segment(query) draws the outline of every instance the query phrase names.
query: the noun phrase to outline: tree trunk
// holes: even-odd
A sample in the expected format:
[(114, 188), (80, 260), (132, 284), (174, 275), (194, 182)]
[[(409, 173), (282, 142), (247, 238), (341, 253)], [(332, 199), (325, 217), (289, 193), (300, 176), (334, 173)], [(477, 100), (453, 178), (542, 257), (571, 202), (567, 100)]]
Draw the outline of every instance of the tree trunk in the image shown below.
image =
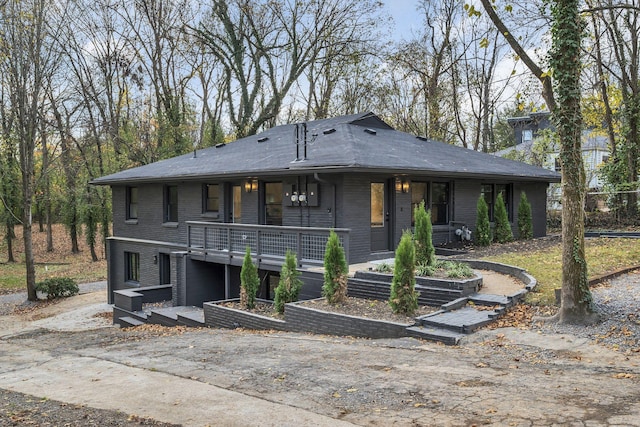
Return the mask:
[(13, 240), (15, 237), (14, 227), (13, 224), (8, 221), (6, 224), (6, 233), (7, 251), (8, 255), (7, 260), (8, 263), (14, 263), (15, 261), (14, 255), (13, 252)]
[(23, 222), (23, 234), (26, 274), (27, 296), (28, 301), (37, 301), (37, 295), (35, 287), (36, 281), (35, 266), (35, 262), (33, 250), (32, 235), (32, 215), (31, 211), (32, 207), (31, 196), (31, 184), (24, 186), (25, 195), (24, 199)]
[(43, 119), (41, 132), (42, 136), (42, 174), (44, 187), (42, 196), (40, 200), (44, 203), (44, 208), (40, 207), (39, 217), (40, 229), (42, 233), (43, 223), (43, 215), (47, 226), (46, 232), (47, 252), (53, 252), (54, 250), (52, 232), (51, 216), (52, 212), (51, 203), (51, 188), (49, 174), (49, 153), (46, 135), (45, 121)]
[(578, 9), (578, 0), (557, 0), (551, 5), (554, 19), (552, 28), (553, 44), (551, 55), (551, 66), (554, 70), (557, 106), (552, 112), (561, 145), (560, 156), (562, 168), (562, 263), (562, 300), (558, 318), (561, 323), (591, 323), (597, 318), (588, 284), (587, 269), (584, 247), (584, 219), (585, 175), (581, 151), (581, 139), (582, 127), (580, 77), (581, 64), (580, 49), (582, 29)]

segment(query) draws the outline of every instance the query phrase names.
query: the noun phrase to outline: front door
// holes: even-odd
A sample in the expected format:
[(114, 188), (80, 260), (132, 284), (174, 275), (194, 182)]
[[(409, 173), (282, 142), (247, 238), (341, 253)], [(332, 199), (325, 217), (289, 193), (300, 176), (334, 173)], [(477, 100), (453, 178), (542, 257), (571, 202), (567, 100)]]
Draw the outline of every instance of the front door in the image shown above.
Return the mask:
[(371, 182), (371, 201), (370, 205), (371, 231), (371, 252), (389, 251), (390, 231), (390, 215), (389, 210), (390, 204), (388, 199), (389, 195), (388, 185), (384, 182)]
[(171, 284), (171, 272), (170, 259), (170, 255), (166, 253), (160, 253), (158, 261), (159, 261), (160, 285)]

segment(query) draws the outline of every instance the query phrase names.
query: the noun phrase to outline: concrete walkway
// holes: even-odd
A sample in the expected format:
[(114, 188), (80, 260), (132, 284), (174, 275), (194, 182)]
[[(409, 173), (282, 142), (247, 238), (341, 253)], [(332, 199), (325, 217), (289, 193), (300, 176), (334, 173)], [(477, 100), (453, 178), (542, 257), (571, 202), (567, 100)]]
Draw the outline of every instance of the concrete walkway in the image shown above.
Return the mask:
[(0, 351), (0, 387), (6, 389), (74, 404), (113, 410), (186, 426), (292, 426), (350, 426), (351, 424), (291, 406), (268, 401), (224, 389), (198, 381), (160, 372), (155, 372), (95, 358), (67, 355), (57, 357), (46, 352), (4, 342)]

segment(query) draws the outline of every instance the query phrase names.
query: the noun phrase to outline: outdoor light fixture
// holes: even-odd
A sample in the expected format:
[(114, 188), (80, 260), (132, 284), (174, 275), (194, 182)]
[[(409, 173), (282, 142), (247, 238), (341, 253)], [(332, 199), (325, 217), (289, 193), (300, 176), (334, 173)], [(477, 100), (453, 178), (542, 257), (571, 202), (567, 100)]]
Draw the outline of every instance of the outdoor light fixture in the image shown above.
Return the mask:
[(155, 255), (153, 257), (153, 264), (157, 264), (158, 262), (158, 257), (159, 256)]
[(257, 179), (247, 179), (244, 183), (244, 188), (245, 192), (249, 193), (257, 191), (258, 187), (258, 183)]
[(398, 177), (396, 177), (395, 182), (395, 188), (396, 192), (407, 193), (409, 192), (410, 185), (408, 180), (405, 178), (402, 179)]

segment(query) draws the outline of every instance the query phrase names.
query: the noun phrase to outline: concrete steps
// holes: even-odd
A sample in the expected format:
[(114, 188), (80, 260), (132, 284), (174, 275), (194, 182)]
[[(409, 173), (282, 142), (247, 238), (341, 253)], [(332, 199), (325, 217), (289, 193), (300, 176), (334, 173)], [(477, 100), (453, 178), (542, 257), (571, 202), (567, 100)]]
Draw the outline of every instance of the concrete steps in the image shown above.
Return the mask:
[(490, 323), (500, 315), (501, 311), (491, 309), (485, 310), (480, 310), (467, 306), (451, 311), (443, 311), (424, 316), (417, 319), (422, 326), (449, 330), (464, 334), (469, 334), (477, 329)]
[[(192, 321), (199, 318), (196, 314), (193, 319), (187, 314), (199, 311), (202, 312), (202, 308), (191, 306), (176, 306), (174, 307), (168, 307), (152, 309), (148, 317), (148, 323), (157, 324), (165, 326), (176, 326), (180, 324), (179, 319), (180, 314), (185, 321)], [(202, 315), (203, 321), (204, 324), (204, 315)]]
[(436, 342), (440, 342), (447, 345), (457, 345), (466, 334), (463, 333), (441, 328), (420, 326), (413, 326), (406, 329), (407, 335), (412, 337)]

